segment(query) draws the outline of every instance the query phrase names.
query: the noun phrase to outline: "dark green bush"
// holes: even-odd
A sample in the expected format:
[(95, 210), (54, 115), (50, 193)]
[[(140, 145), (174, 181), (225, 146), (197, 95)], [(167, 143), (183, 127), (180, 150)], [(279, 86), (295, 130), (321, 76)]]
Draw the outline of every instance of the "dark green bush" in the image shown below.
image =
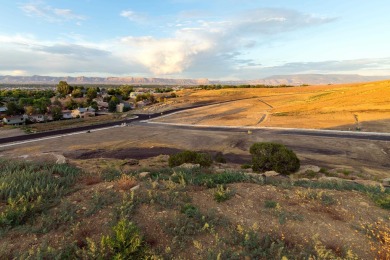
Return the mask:
[(207, 167), (211, 165), (212, 163), (212, 159), (210, 155), (205, 153), (202, 153), (191, 151), (186, 150), (173, 155), (170, 155), (169, 160), (169, 166), (172, 167), (179, 166), (185, 163), (199, 164), (199, 165), (203, 167)]
[(281, 144), (263, 142), (265, 143), (254, 143), (250, 148), (250, 152), (252, 155), (252, 170), (261, 172), (273, 170), (279, 173), (287, 175), (297, 171), (300, 167), (300, 162), (295, 153), (291, 150)]
[(214, 156), (214, 160), (219, 163), (226, 163), (226, 160), (224, 156), (223, 157), (223, 153), (219, 152)]

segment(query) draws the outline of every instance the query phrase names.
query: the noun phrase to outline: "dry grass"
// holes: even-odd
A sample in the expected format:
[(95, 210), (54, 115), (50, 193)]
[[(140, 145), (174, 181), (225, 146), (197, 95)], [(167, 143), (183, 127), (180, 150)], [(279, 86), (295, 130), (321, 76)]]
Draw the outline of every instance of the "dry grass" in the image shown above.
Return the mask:
[[(188, 93), (182, 98), (189, 102), (200, 101), (222, 101), (243, 98), (253, 98), (248, 100), (243, 100), (216, 106), (199, 108), (181, 113), (162, 119), (162, 121), (171, 122), (210, 125), (257, 126), (312, 128), (322, 128), (355, 129), (356, 125), (355, 115), (357, 115), (359, 126), (365, 130), (377, 131), (381, 129), (390, 129), (390, 81), (368, 83), (335, 85), (331, 86), (317, 86), (267, 89), (240, 89), (202, 90)], [(259, 122), (264, 114), (264, 121)]]
[(102, 179), (100, 175), (96, 174), (89, 174), (84, 176), (83, 176), (80, 181), (84, 184), (87, 185), (87, 186), (96, 184), (102, 182)]
[(137, 181), (134, 177), (126, 175), (122, 175), (120, 179), (116, 181), (116, 186), (119, 190), (126, 191), (127, 191), (136, 186), (138, 182)]

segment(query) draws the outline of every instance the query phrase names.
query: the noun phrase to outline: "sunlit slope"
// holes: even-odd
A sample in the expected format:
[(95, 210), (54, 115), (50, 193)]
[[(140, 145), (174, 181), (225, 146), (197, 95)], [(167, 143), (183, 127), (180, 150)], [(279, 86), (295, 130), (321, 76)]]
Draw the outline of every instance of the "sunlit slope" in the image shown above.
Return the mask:
[(346, 130), (360, 128), (364, 131), (379, 131), (390, 132), (390, 81), (356, 84), (349, 84), (326, 86), (316, 86), (285, 88), (253, 89), (233, 89), (211, 90), (201, 90), (184, 95), (181, 99), (192, 102), (209, 100), (218, 101), (234, 100), (244, 98), (248, 99), (212, 106), (192, 110), (161, 119), (162, 121), (170, 122), (209, 125), (256, 126), (267, 126), (309, 128), (330, 128)]

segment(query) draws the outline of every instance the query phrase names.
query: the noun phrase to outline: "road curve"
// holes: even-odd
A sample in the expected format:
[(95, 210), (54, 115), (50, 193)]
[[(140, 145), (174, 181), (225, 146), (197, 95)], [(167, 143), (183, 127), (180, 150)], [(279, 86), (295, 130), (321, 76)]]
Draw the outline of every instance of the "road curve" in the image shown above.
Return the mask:
[(304, 129), (290, 128), (264, 127), (244, 127), (222, 126), (214, 126), (196, 125), (180, 124), (156, 122), (155, 119), (185, 110), (206, 106), (232, 102), (244, 99), (238, 99), (224, 102), (200, 104), (189, 107), (173, 109), (162, 113), (144, 114), (136, 114), (136, 118), (128, 118), (121, 121), (112, 122), (95, 125), (79, 127), (67, 129), (57, 130), (26, 135), (3, 138), (0, 138), (0, 144), (24, 142), (25, 141), (45, 138), (53, 136), (60, 136), (80, 132), (112, 127), (121, 125), (121, 123), (150, 124), (156, 124), (179, 129), (194, 129), (208, 131), (229, 131), (236, 132), (249, 130), (253, 133), (270, 132), (276, 135), (298, 135), (322, 137), (337, 138), (344, 138), (379, 141), (390, 141), (390, 133), (362, 132), (343, 131), (331, 130)]
[(137, 121), (152, 119), (158, 117), (167, 115), (190, 109), (198, 108), (200, 107), (219, 104), (228, 103), (243, 100), (250, 99), (254, 98), (243, 98), (241, 99), (231, 100), (222, 102), (200, 103), (189, 107), (179, 108), (173, 109), (162, 113), (144, 114), (135, 114), (136, 118), (128, 118), (121, 121), (111, 122), (87, 126), (77, 127), (65, 129), (49, 131), (25, 135), (9, 137), (5, 138), (0, 138), (0, 144), (20, 142), (37, 139), (44, 138), (52, 136), (65, 135), (78, 132), (85, 132), (102, 128), (106, 128), (120, 125), (124, 123), (128, 124)]

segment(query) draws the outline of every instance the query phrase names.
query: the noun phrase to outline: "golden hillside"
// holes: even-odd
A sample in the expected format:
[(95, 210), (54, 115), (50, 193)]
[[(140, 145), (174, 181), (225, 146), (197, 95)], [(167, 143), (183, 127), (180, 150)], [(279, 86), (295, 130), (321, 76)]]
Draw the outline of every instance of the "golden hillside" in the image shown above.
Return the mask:
[(312, 86), (285, 88), (230, 89), (186, 91), (182, 92), (182, 101), (190, 102), (209, 101), (222, 101), (248, 98), (243, 100), (195, 109), (161, 119), (161, 121), (168, 122), (208, 125), (253, 126), (295, 127), (300, 128), (327, 128), (348, 130), (360, 127), (364, 131), (377, 131), (388, 132), (390, 128), (390, 81), (382, 81), (380, 82), (319, 86)]

